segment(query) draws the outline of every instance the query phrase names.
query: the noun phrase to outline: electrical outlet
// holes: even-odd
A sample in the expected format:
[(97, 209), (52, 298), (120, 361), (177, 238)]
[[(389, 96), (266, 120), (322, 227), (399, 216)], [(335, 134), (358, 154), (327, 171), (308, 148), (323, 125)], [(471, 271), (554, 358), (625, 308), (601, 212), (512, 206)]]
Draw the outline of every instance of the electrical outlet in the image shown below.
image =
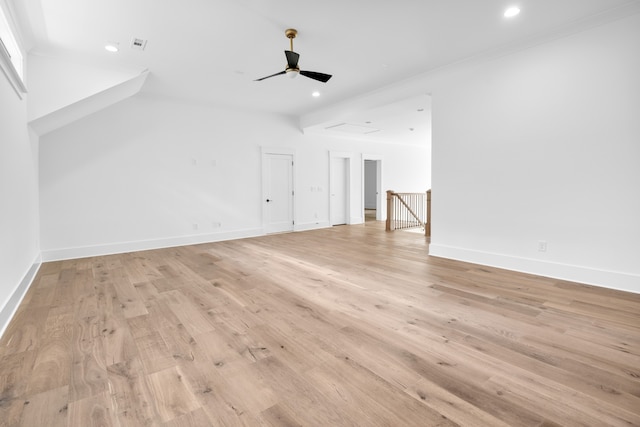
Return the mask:
[(547, 250), (547, 241), (540, 240), (539, 242), (538, 240), (538, 251), (542, 252), (546, 252)]
[(192, 226), (193, 230), (198, 230), (199, 226), (197, 223), (192, 223)]
[(219, 222), (214, 221), (213, 223), (212, 221), (212, 227), (215, 228), (219, 228), (221, 227), (221, 223)]

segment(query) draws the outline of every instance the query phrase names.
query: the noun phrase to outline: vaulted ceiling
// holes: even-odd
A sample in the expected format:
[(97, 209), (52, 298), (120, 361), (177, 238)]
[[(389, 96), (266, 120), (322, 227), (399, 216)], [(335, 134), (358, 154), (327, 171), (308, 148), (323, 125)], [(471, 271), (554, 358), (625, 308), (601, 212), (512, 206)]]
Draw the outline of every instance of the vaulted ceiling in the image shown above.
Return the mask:
[[(400, 81), (487, 53), (509, 50), (555, 34), (562, 34), (579, 24), (638, 11), (640, 0), (367, 0), (181, 0), (21, 0), (13, 3), (32, 52), (63, 57), (133, 74), (149, 69), (149, 75), (141, 91), (148, 94), (216, 106), (225, 106), (302, 116), (381, 89)], [(427, 93), (416, 93), (406, 100), (398, 99), (387, 107), (354, 112), (353, 122), (377, 129), (409, 128), (417, 110), (430, 108)], [(300, 54), (300, 68), (334, 75), (327, 84), (299, 76), (296, 80), (281, 76), (258, 82), (254, 79), (283, 70), (286, 64), (283, 51), (290, 48), (283, 31), (296, 27), (299, 36), (294, 40), (294, 50)], [(502, 14), (512, 4), (522, 9), (520, 15), (508, 20)], [(137, 38), (147, 42), (144, 50), (132, 48), (132, 40)], [(119, 52), (112, 53), (105, 50), (106, 43), (118, 44)], [(314, 90), (321, 96), (312, 97)]]

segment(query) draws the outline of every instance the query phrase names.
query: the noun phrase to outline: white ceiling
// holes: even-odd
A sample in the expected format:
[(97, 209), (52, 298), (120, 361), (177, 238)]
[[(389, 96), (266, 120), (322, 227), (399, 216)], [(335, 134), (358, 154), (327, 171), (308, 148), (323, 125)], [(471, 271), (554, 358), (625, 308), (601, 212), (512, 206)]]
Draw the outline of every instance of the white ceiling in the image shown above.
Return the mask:
[[(219, 106), (227, 106), (300, 116), (379, 89), (397, 82), (476, 56), (529, 43), (533, 40), (565, 31), (568, 27), (612, 13), (623, 14), (627, 10), (638, 7), (640, 0), (320, 0), (15, 0), (14, 5), (34, 51), (70, 57), (116, 69), (133, 71), (149, 69), (150, 74), (142, 91), (150, 94)], [(418, 115), (417, 109), (431, 107), (427, 95), (416, 93), (414, 97), (374, 109), (354, 112), (349, 121), (362, 126), (372, 120), (374, 128), (387, 131), (366, 134), (372, 139), (407, 133), (429, 130), (428, 111)], [(293, 80), (281, 75), (258, 83), (252, 80), (283, 70), (286, 64), (283, 51), (290, 47), (283, 31), (294, 27), (299, 31), (293, 49), (300, 54), (300, 69), (332, 74), (333, 78), (325, 84), (300, 76)], [(516, 4), (523, 12), (511, 21), (503, 17), (504, 9)], [(144, 51), (130, 49), (133, 37), (149, 40)], [(103, 49), (107, 42), (118, 42), (121, 50), (114, 54)], [(310, 95), (316, 89), (322, 94), (317, 99)]]

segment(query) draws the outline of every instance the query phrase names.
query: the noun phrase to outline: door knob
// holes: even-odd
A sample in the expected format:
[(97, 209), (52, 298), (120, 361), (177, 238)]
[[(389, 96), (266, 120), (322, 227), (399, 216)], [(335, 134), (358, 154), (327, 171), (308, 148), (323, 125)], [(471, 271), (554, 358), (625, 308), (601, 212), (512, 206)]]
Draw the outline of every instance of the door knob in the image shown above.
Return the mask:
[(270, 202), (273, 200), (267, 199), (266, 198), (266, 202)]

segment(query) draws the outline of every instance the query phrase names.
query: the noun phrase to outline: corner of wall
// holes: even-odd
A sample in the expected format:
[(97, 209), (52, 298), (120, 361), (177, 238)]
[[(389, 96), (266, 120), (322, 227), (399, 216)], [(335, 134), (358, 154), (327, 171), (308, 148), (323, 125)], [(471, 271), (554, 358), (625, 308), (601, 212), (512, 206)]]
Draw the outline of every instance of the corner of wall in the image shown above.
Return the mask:
[(23, 278), (0, 311), (0, 338), (2, 337), (14, 315), (36, 276), (42, 264), (42, 259), (40, 255), (38, 255), (29, 269), (25, 274)]

